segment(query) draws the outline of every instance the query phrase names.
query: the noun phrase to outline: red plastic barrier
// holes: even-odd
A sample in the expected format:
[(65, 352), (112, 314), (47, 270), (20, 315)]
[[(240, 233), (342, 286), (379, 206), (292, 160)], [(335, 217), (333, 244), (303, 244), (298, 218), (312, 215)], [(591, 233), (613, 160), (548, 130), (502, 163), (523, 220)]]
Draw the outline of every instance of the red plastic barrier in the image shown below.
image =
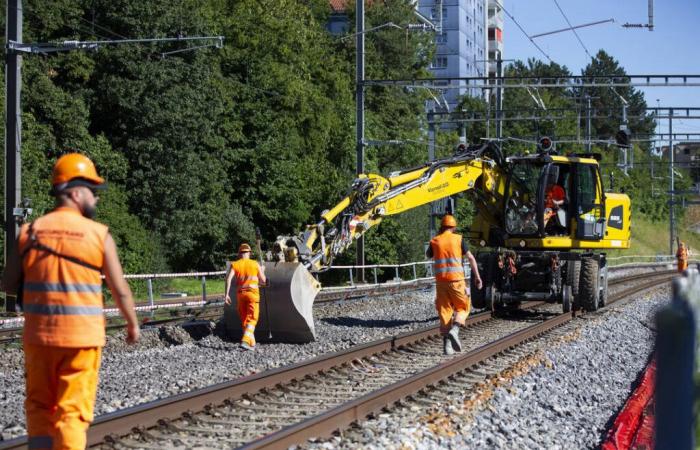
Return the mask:
[(623, 408), (615, 420), (602, 446), (602, 450), (614, 450), (627, 449), (631, 447), (646, 446), (653, 449), (653, 402), (656, 365), (653, 359), (647, 367), (638, 386), (628, 399)]

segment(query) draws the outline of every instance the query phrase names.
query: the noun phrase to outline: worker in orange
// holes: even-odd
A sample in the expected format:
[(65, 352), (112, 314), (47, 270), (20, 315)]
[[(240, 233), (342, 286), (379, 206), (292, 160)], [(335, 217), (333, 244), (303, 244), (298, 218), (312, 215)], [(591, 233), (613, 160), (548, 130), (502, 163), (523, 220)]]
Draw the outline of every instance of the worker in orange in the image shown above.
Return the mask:
[(81, 154), (71, 153), (60, 157), (53, 168), (52, 181), (56, 208), (21, 228), (15, 252), (11, 255), (3, 277), (3, 289), (10, 295), (19, 293), (25, 321), (23, 337), (26, 375), (26, 418), (29, 449), (84, 449), (86, 445), (86, 431), (92, 422), (102, 347), (105, 343), (105, 320), (103, 311), (102, 278), (103, 274), (116, 303), (127, 322), (127, 342), (134, 343), (139, 340), (139, 328), (133, 305), (132, 294), (124, 278), (115, 243), (106, 226), (93, 220), (98, 199), (97, 191), (105, 187), (104, 179), (99, 177), (91, 160)]
[(545, 228), (552, 217), (557, 214), (557, 210), (562, 206), (565, 201), (566, 196), (565, 191), (562, 187), (556, 184), (549, 184), (545, 190), (544, 213), (544, 222)]
[(689, 251), (687, 247), (684, 242), (680, 242), (676, 253), (677, 261), (678, 272), (681, 273), (687, 269), (689, 256)]
[(264, 267), (251, 258), (251, 248), (249, 244), (244, 243), (239, 246), (238, 253), (239, 259), (231, 263), (231, 269), (226, 281), (226, 291), (225, 304), (231, 305), (230, 291), (232, 282), (235, 278), (237, 309), (241, 322), (243, 333), (241, 347), (247, 350), (254, 350), (256, 344), (254, 333), (259, 317), (259, 305), (260, 299), (259, 284), (265, 285), (267, 281), (264, 272)]
[(454, 233), (457, 224), (455, 218), (449, 214), (442, 217), (440, 233), (430, 241), (430, 245), (426, 252), (427, 257), (433, 258), (433, 265), (436, 282), (436, 295), (435, 304), (439, 315), (440, 327), (440, 332), (443, 337), (443, 350), (446, 355), (450, 355), (457, 351), (461, 351), (461, 344), (459, 340), (459, 327), (464, 326), (471, 309), (471, 302), (467, 293), (467, 289), (463, 267), (463, 259), (467, 258), (470, 264), (476, 287), (482, 289), (482, 282), (474, 256), (469, 251), (466, 244), (461, 235)]

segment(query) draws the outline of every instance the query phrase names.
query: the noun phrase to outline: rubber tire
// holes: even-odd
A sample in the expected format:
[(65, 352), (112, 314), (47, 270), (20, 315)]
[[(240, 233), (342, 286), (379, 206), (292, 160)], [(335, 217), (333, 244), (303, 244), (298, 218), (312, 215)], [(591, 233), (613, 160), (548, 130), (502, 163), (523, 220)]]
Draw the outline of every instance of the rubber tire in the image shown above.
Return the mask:
[(481, 290), (477, 289), (475, 284), (474, 277), (470, 277), (469, 283), (470, 285), (470, 291), (471, 297), (472, 307), (476, 308), (481, 309), (485, 308), (485, 286), (488, 281), (482, 278), (483, 285)]
[(607, 302), (608, 292), (608, 280), (609, 270), (606, 266), (606, 268), (604, 276), (600, 277), (600, 281), (601, 285), (599, 287), (599, 306), (602, 307), (606, 306)]
[(571, 312), (572, 304), (573, 300), (572, 293), (572, 289), (570, 285), (564, 285), (562, 288), (562, 304), (563, 312), (566, 313)]
[(581, 304), (586, 311), (596, 311), (599, 307), (599, 264), (597, 260), (589, 257), (582, 259), (579, 286), (579, 296)]
[(495, 287), (493, 283), (487, 283), (489, 284), (484, 286), (484, 307), (488, 310), (494, 311), (494, 307)]
[(571, 286), (571, 292), (574, 299), (579, 295), (579, 282), (581, 267), (581, 260), (567, 260), (566, 275), (566, 284)]

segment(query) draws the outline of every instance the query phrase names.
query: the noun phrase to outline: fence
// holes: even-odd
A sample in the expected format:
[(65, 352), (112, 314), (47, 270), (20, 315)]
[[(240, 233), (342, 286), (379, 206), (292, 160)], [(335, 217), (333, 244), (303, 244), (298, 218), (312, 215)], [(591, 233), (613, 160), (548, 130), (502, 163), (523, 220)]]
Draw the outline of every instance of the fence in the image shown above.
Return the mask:
[(655, 419), (656, 427), (656, 449), (689, 449), (694, 448), (695, 425), (693, 412), (697, 394), (695, 386), (696, 366), (696, 357), (699, 349), (696, 337), (700, 310), (700, 273), (694, 268), (688, 270), (685, 275), (674, 280), (672, 290), (672, 302), (657, 312), (656, 320), (657, 334), (655, 355), (657, 362), (657, 373), (655, 399), (656, 403)]
[[(341, 281), (332, 285), (324, 283), (325, 287), (336, 289), (353, 289), (358, 285), (369, 286), (390, 283), (398, 283), (413, 282), (432, 279), (432, 261), (418, 261), (400, 264), (355, 265), (347, 266), (330, 266), (327, 272), (344, 271), (348, 274), (346, 281)], [(146, 279), (149, 305), (153, 306), (154, 302), (153, 285), (153, 279), (186, 278), (201, 278), (202, 301), (207, 302), (207, 290), (206, 285), (207, 277), (224, 277), (227, 271), (214, 271), (210, 272), (159, 274), (140, 274), (126, 275), (125, 279), (133, 280)], [(639, 262), (648, 262), (648, 266), (653, 266), (663, 263), (673, 263), (676, 258), (666, 255), (634, 255), (632, 256), (621, 256), (608, 258), (611, 267), (639, 267)], [(380, 283), (378, 271), (393, 271), (394, 278)], [(469, 264), (464, 265), (465, 274), (469, 277), (470, 273)], [(368, 271), (370, 275), (370, 281), (366, 279)], [(363, 277), (359, 274), (364, 274), (365, 279), (358, 279)]]

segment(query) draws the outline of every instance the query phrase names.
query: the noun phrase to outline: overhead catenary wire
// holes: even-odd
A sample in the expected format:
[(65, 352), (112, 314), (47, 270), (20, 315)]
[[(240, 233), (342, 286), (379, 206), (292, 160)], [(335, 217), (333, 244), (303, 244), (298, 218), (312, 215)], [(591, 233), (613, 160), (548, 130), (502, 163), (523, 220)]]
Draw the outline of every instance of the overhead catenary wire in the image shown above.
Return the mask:
[(555, 4), (557, 7), (572, 31), (576, 37), (578, 41), (583, 48), (585, 52), (589, 57), (589, 58), (593, 59), (592, 55), (590, 53), (584, 44), (577, 32), (560, 6), (557, 0), (553, 0)]
[(520, 30), (527, 38), (532, 44), (534, 46), (545, 56), (550, 63), (555, 63), (552, 59), (533, 39), (524, 29), (515, 18), (513, 15), (508, 12), (498, 0), (494, 0), (495, 2), (510, 18)]
[(109, 29), (98, 24), (93, 21), (90, 21), (82, 17), (79, 17), (79, 19), (86, 23), (102, 30), (106, 32), (115, 37), (117, 37), (121, 39), (128, 39), (127, 37), (112, 31)]

